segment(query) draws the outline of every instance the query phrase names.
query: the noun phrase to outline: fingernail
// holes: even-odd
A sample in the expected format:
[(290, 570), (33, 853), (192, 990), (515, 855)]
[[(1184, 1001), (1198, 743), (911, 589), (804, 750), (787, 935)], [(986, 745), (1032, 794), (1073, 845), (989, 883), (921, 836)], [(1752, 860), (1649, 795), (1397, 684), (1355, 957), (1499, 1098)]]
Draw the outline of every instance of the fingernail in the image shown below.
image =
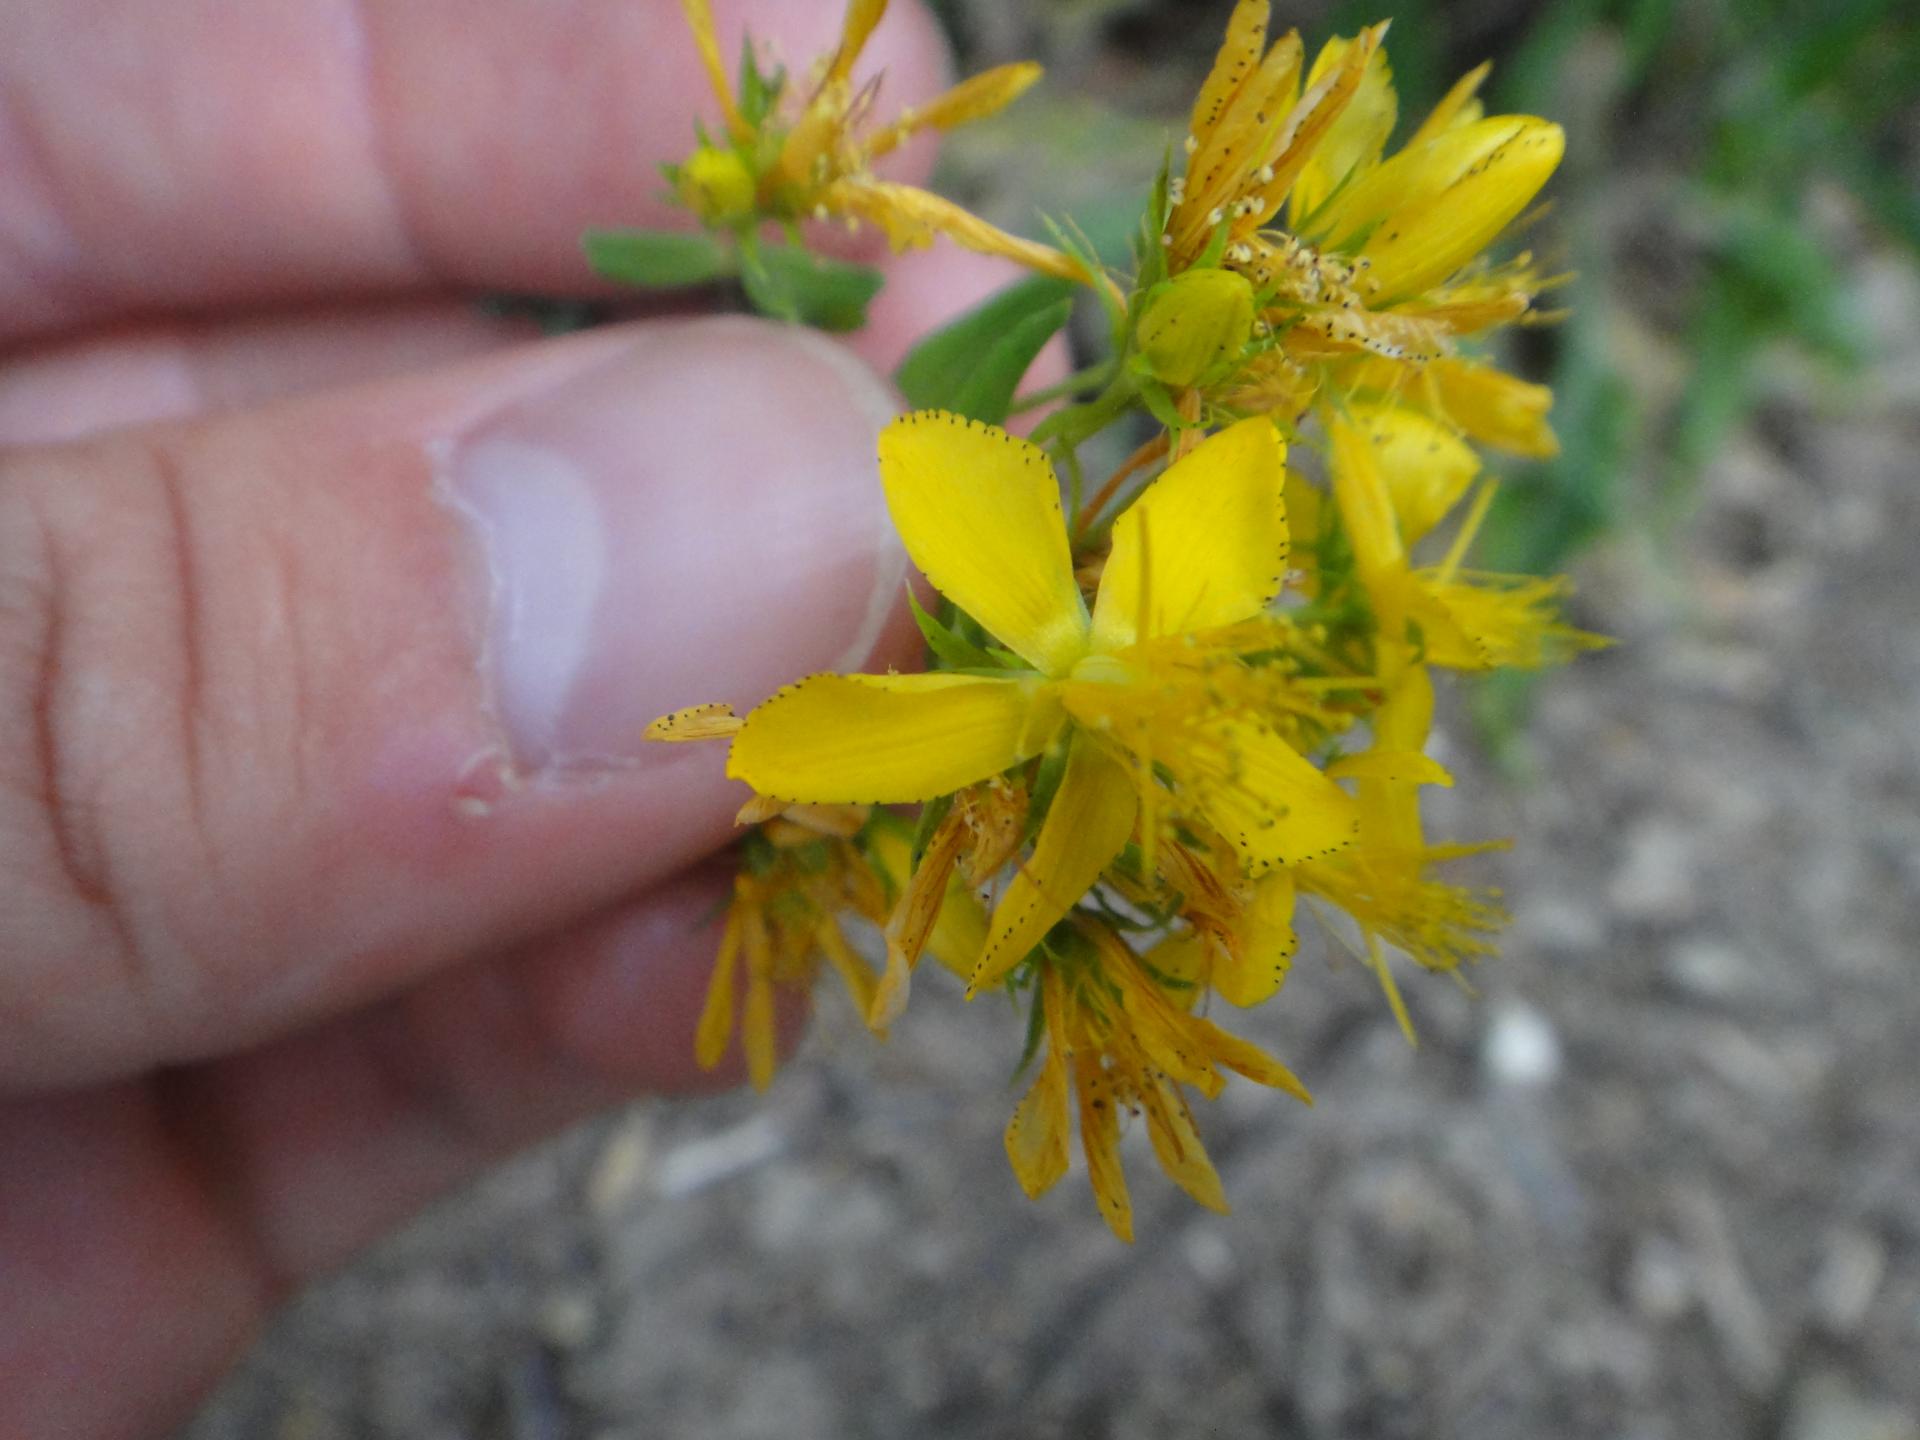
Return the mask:
[(653, 323), (619, 359), (510, 404), (467, 431), (444, 454), (444, 491), (471, 528), (485, 572), (487, 605), (481, 666), (517, 765), (524, 770), (606, 765), (638, 756), (643, 726), (664, 711), (714, 700), (745, 706), (805, 672), (859, 666), (871, 652), (899, 598), (906, 562), (885, 511), (875, 460), (875, 436), (896, 408), (892, 392), (848, 352), (809, 331), (738, 318)]

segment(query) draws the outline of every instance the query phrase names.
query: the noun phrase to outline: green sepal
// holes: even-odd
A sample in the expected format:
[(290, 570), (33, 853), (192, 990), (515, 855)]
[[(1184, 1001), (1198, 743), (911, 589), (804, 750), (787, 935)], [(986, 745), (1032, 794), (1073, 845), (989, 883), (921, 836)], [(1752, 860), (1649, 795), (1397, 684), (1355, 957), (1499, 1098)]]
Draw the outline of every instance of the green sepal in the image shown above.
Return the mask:
[(737, 86), (737, 105), (740, 114), (747, 124), (757, 130), (773, 110), (784, 87), (786, 76), (785, 68), (777, 65), (770, 73), (761, 71), (750, 36), (743, 36)]
[(650, 288), (680, 288), (708, 284), (734, 276), (740, 268), (734, 248), (707, 233), (646, 230), (589, 230), (582, 235), (582, 247), (591, 266), (598, 274), (621, 283)]
[(925, 610), (909, 586), (908, 595), (910, 610), (933, 656), (947, 669), (956, 671), (997, 670), (1000, 666), (993, 653), (962, 636)]
[(742, 839), (739, 852), (741, 869), (749, 875), (763, 877), (772, 871), (778, 860), (778, 850), (757, 827), (747, 832)]
[(1044, 1009), (1042, 986), (1037, 969), (1027, 990), (1028, 1006), (1022, 1047), (1019, 1058), (1009, 1079), (1009, 1083), (1017, 1082), (1035, 1060), (1042, 1040), (1045, 1036)]
[(858, 330), (866, 321), (867, 306), (881, 289), (885, 278), (876, 269), (825, 258), (793, 245), (758, 245), (744, 255), (740, 275), (746, 297), (756, 310), (773, 318), (834, 332)]
[(1164, 152), (1140, 226), (1137, 248), (1137, 273), (1134, 288), (1136, 294), (1143, 294), (1169, 276), (1166, 249), (1162, 243), (1172, 212), (1170, 195), (1172, 152), (1169, 146)]
[(1063, 779), (1068, 757), (1068, 745), (1056, 742), (1040, 758), (1031, 789), (1025, 839), (1030, 842), (1037, 836)]
[(1011, 410), (1015, 390), (1036, 354), (1070, 317), (1074, 286), (1069, 281), (1041, 276), (1010, 285), (919, 342), (896, 370), (894, 380), (912, 408), (941, 409), (993, 424), (1003, 424)]
[(1155, 420), (1171, 432), (1180, 432), (1192, 423), (1181, 416), (1165, 388), (1155, 379), (1142, 357), (1136, 356), (1134, 360), (1135, 372), (1139, 382), (1139, 397)]
[(951, 793), (927, 802), (920, 811), (911, 846), (910, 856), (912, 867), (918, 867), (937, 828), (951, 810), (954, 798)]

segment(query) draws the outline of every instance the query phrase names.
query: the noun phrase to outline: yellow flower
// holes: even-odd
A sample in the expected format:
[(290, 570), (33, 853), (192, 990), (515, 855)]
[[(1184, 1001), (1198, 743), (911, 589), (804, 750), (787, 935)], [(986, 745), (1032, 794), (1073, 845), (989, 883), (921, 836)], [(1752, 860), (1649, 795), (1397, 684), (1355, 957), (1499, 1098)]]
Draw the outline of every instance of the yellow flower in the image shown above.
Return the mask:
[(805, 98), (792, 105), (749, 109), (732, 88), (721, 56), (709, 0), (682, 0), (683, 10), (725, 120), (727, 144), (704, 143), (671, 172), (682, 201), (708, 224), (732, 229), (764, 220), (784, 222), (835, 217), (878, 225), (895, 249), (924, 246), (940, 233), (970, 249), (1006, 257), (1039, 271), (1082, 283), (1091, 279), (1079, 263), (1056, 249), (1012, 236), (927, 190), (878, 179), (872, 164), (920, 129), (944, 130), (997, 112), (1040, 78), (1040, 67), (1030, 63), (1004, 65), (962, 82), (921, 107), (909, 107), (884, 126), (868, 125), (876, 87), (854, 88), (851, 73), (866, 42), (886, 10), (886, 0), (848, 0), (839, 44), (821, 66)]
[(1101, 923), (1083, 919), (1072, 932), (1078, 943), (1041, 966), (1037, 986), (1048, 1050), (1037, 1076), (1006, 1127), (1005, 1144), (1016, 1178), (1031, 1199), (1051, 1188), (1068, 1168), (1070, 1090), (1091, 1184), (1103, 1217), (1119, 1239), (1132, 1242), (1132, 1210), (1119, 1155), (1121, 1111), (1144, 1117), (1156, 1156), (1165, 1173), (1201, 1205), (1225, 1214), (1228, 1208), (1218, 1175), (1205, 1152), (1182, 1087), (1191, 1085), (1210, 1098), (1220, 1094), (1228, 1070), (1311, 1103), (1308, 1093), (1291, 1071), (1260, 1049), (1177, 1005), (1122, 941)]
[(1606, 639), (1565, 625), (1556, 612), (1569, 587), (1564, 579), (1465, 572), (1460, 565), (1493, 496), (1484, 486), (1440, 565), (1414, 569), (1408, 553), (1464, 495), (1480, 469), (1474, 453), (1438, 422), (1408, 408), (1358, 404), (1345, 413), (1326, 416), (1334, 498), (1354, 556), (1355, 568), (1378, 619), (1379, 674), (1390, 684), (1417, 653), (1425, 662), (1453, 669), (1534, 668), (1567, 660), (1576, 652), (1605, 645)]
[(1375, 974), (1397, 1022), (1411, 1044), (1418, 1040), (1383, 946), (1392, 946), (1429, 971), (1450, 973), (1497, 952), (1492, 936), (1508, 922), (1495, 891), (1478, 890), (1436, 879), (1430, 872), (1440, 863), (1507, 847), (1506, 841), (1429, 845), (1424, 838), (1417, 794), (1419, 785), (1453, 783), (1444, 770), (1418, 753), (1431, 720), (1432, 694), (1425, 667), (1413, 667), (1375, 715), (1375, 750), (1357, 757), (1346, 773), (1356, 778), (1361, 808), (1360, 839), (1348, 852), (1304, 863), (1294, 871), (1300, 895), (1328, 902), (1349, 916), (1359, 932), (1362, 960)]
[[(824, 963), (838, 973), (863, 1020), (873, 1015), (882, 979), (859, 957), (842, 926), (849, 917), (879, 928), (907, 908), (892, 901), (910, 879), (910, 842), (886, 819), (872, 824), (864, 806), (782, 806), (757, 796), (741, 811), (740, 820), (760, 827), (748, 839), (726, 912), (721, 940), (696, 1034), (696, 1061), (709, 1070), (720, 1062), (738, 1024), (752, 1084), (763, 1091), (770, 1083), (777, 1063), (774, 991), (780, 987), (811, 993)], [(927, 919), (921, 944), (952, 969), (970, 962), (983, 941), (986, 920), (976, 897), (958, 881), (945, 886)], [(737, 994), (743, 973), (746, 987), (744, 1000)]]
[(1236, 1007), (1247, 1008), (1269, 1000), (1284, 984), (1298, 941), (1293, 922), (1296, 887), (1293, 869), (1282, 865), (1257, 878), (1247, 878), (1223, 860), (1222, 846), (1197, 847), (1177, 839), (1167, 846), (1162, 871), (1179, 900), (1179, 914), (1192, 928), (1177, 935), (1174, 942), (1195, 947), (1180, 953), (1179, 969), (1197, 985), (1212, 989)]
[[(1543, 282), (1525, 257), (1497, 270), (1478, 263), (1481, 251), (1521, 214), (1558, 164), (1565, 142), (1558, 126), (1528, 115), (1484, 117), (1476, 96), (1486, 65), (1463, 77), (1394, 156), (1383, 155), (1398, 112), (1383, 42), (1385, 23), (1328, 43), (1303, 76), (1300, 38), (1291, 32), (1267, 48), (1268, 0), (1239, 0), (1218, 57), (1192, 112), (1186, 173), (1173, 184), (1163, 241), (1169, 273), (1218, 262), (1245, 274), (1268, 298), (1262, 319), (1275, 340), (1220, 397), (1230, 408), (1303, 411), (1316, 391), (1396, 393), (1416, 387), (1425, 368), (1453, 359), (1456, 340), (1520, 319)], [(1550, 453), (1554, 442), (1537, 410), (1523, 423), (1542, 393), (1486, 367), (1447, 377), (1461, 393), (1436, 412), (1478, 438), (1534, 454)]]
[[(719, 1064), (738, 1025), (752, 1085), (762, 1091), (771, 1083), (777, 1061), (775, 987), (811, 992), (824, 960), (838, 972), (863, 1016), (871, 1002), (877, 978), (850, 948), (839, 917), (847, 911), (879, 924), (887, 914), (887, 892), (842, 822), (858, 830), (865, 816), (839, 817), (801, 811), (799, 817), (771, 819), (751, 838), (726, 911), (720, 944), (695, 1036), (695, 1057), (703, 1069)], [(745, 997), (738, 994), (744, 970)]]
[(1247, 420), (1209, 439), (1162, 474), (1114, 524), (1111, 552), (1090, 614), (1075, 581), (1057, 483), (1043, 451), (999, 429), (934, 411), (897, 419), (880, 436), (880, 470), (894, 520), (910, 555), (938, 588), (1010, 651), (995, 671), (808, 677), (753, 710), (732, 742), (728, 774), (785, 801), (892, 804), (932, 800), (1001, 774), (1059, 745), (1065, 766), (1030, 856), (1002, 895), (971, 978), (970, 994), (1010, 972), (1098, 879), (1138, 829), (1146, 871), (1163, 830), (1190, 816), (1225, 838), (1249, 875), (1348, 845), (1356, 827), (1354, 800), (1306, 760), (1281, 732), (1313, 705), (1289, 693), (1284, 670), (1243, 664), (1244, 639), (1233, 628), (1260, 616), (1280, 587), (1287, 550), (1283, 445), (1267, 419)]

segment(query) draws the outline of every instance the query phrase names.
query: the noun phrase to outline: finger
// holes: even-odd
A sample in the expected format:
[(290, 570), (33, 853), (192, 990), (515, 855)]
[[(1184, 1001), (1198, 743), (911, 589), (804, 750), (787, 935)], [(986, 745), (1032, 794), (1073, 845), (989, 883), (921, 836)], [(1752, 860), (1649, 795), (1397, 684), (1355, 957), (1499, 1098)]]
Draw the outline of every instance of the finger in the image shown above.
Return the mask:
[[(220, 1060), (184, 1076), (170, 1099), (207, 1149), (218, 1151), (232, 1211), (245, 1217), (256, 1258), (279, 1290), (337, 1265), (438, 1194), (515, 1150), (634, 1095), (689, 1093), (739, 1084), (745, 1073), (737, 1049), (713, 1072), (697, 1068), (693, 1040), (719, 941), (720, 907), (732, 880), (724, 859), (568, 931), (491, 959), (452, 968), (406, 994), (248, 1053)], [(788, 1047), (797, 1040), (806, 1002), (798, 991), (782, 988), (780, 1028)]]
[(265, 400), (348, 383), (416, 373), (531, 338), (536, 330), (529, 322), (484, 314), (468, 300), (434, 299), (356, 306), (331, 306), (231, 319), (183, 321), (128, 327), (16, 356), (0, 372), (0, 446), (58, 443), (113, 428), (243, 408)]
[[(547, 0), (475, 5), (466, 0), (396, 0), (241, 6), (206, 0), (157, 7), (134, 0), (91, 0), (78, 7), (0, 0), (7, 37), (0, 64), (0, 339), (162, 310), (246, 305), (429, 286), (577, 291), (588, 282), (577, 237), (588, 226), (685, 224), (662, 200), (659, 166), (691, 148), (693, 117), (719, 118), (675, 0)], [(802, 75), (836, 40), (842, 0), (737, 0), (717, 4), (723, 53), (736, 56), (747, 21)], [(945, 48), (923, 6), (895, 4), (872, 39), (857, 79), (885, 73), (887, 105), (923, 100), (945, 80)], [(923, 175), (931, 154), (918, 144), (887, 168), (902, 179)], [(112, 35), (112, 44), (74, 44), (76, 34)]]
[(404, 987), (455, 957), (546, 932), (674, 871), (727, 838), (741, 795), (708, 750), (638, 743), (654, 714), (709, 699), (746, 704), (803, 672), (860, 666), (897, 626), (904, 558), (883, 510), (872, 447), (892, 395), (844, 350), (806, 332), (737, 319), (647, 325), (574, 337), (426, 376), (183, 427), (0, 458), (0, 1087), (77, 1082), (216, 1053)]
[(538, 949), (455, 970), (412, 993), (260, 1051), (142, 1085), (0, 1107), (0, 1375), (0, 1434), (89, 1437), (150, 1434), (190, 1406), (245, 1343), (269, 1306), (301, 1280), (335, 1265), (436, 1194), (511, 1150), (626, 1096), (738, 1079), (732, 1072), (703, 1077), (691, 1067), (693, 1036), (714, 941), (711, 917), (726, 877), (710, 872), (675, 883)]
[[(526, 321), (484, 314), (469, 300), (432, 298), (132, 325), (18, 354), (0, 372), (0, 446), (53, 443), (85, 437), (111, 428), (216, 413), (345, 383), (411, 374), (529, 338), (534, 328)], [(943, 244), (890, 259), (887, 285), (872, 305), (868, 327), (848, 338), (851, 347), (883, 374), (893, 370), (917, 340), (1025, 273), (1011, 263)], [(1037, 360), (1031, 384), (1048, 385), (1066, 374), (1065, 344), (1055, 344)]]

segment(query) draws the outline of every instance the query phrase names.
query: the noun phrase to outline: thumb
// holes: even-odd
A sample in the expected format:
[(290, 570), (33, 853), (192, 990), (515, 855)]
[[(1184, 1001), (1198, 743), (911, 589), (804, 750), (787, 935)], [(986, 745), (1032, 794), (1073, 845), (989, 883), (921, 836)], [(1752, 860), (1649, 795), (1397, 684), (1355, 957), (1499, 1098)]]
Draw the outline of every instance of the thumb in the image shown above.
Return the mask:
[(575, 337), (436, 375), (176, 428), (133, 431), (84, 446), (0, 455), (0, 920), (0, 1087), (76, 1083), (221, 1052), (392, 991), (463, 955), (532, 938), (647, 886), (723, 841), (740, 798), (712, 753), (638, 743), (653, 715), (707, 699), (749, 704), (796, 674), (864, 662), (887, 631), (906, 569), (875, 480), (874, 434), (894, 408), (891, 392), (845, 351), (806, 332), (737, 319), (661, 323)]

